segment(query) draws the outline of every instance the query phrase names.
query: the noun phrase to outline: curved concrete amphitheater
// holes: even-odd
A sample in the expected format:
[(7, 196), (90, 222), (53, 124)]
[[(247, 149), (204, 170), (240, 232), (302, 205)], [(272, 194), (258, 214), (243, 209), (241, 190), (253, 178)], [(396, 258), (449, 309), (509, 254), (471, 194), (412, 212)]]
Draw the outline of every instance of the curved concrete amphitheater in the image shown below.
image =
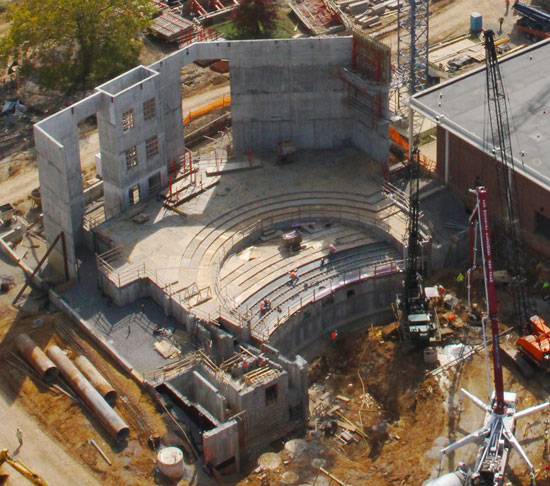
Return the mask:
[[(388, 286), (396, 288), (402, 268), (403, 244), (406, 233), (406, 213), (394, 198), (387, 196), (379, 179), (377, 166), (351, 150), (330, 156), (333, 160), (324, 166), (315, 161), (315, 153), (307, 154), (303, 162), (289, 167), (280, 167), (266, 159), (261, 169), (225, 175), (217, 186), (180, 207), (185, 216), (165, 211), (161, 205), (150, 202), (144, 210), (150, 217), (147, 223), (138, 226), (131, 220), (135, 214), (127, 213), (101, 227), (101, 234), (117, 244), (117, 251), (111, 250), (98, 260), (105, 282), (105, 289), (120, 306), (141, 296), (150, 295), (171, 315), (186, 323), (193, 318), (220, 323), (246, 338), (250, 335), (261, 341), (276, 341), (288, 351), (295, 352), (320, 334), (364, 316), (379, 320), (388, 316), (393, 295)], [(329, 307), (337, 308), (341, 297), (347, 303), (339, 311), (340, 317), (331, 316), (331, 324), (312, 330), (308, 335), (285, 344), (282, 329), (284, 323), (323, 307), (325, 315), (330, 315)], [(293, 253), (282, 246), (281, 233), (300, 227), (303, 237), (302, 250)], [(330, 244), (335, 244), (337, 251), (326, 265), (320, 266)], [(292, 268), (297, 270), (298, 282), (290, 286), (289, 272)], [(271, 302), (271, 309), (260, 312), (260, 304), (265, 298)], [(283, 186), (293, 187), (288, 191), (280, 191)], [(329, 306), (328, 296), (335, 301)]]

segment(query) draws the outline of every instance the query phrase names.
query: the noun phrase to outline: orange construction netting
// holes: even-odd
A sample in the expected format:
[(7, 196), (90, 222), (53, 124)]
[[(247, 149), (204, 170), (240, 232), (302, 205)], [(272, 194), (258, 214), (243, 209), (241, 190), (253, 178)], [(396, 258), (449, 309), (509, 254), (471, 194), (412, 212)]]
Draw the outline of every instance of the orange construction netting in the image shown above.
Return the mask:
[(193, 120), (200, 117), (205, 115), (216, 109), (231, 105), (231, 99), (230, 95), (224, 95), (223, 97), (216, 100), (195, 110), (189, 111), (187, 115), (183, 120), (183, 124), (186, 125)]

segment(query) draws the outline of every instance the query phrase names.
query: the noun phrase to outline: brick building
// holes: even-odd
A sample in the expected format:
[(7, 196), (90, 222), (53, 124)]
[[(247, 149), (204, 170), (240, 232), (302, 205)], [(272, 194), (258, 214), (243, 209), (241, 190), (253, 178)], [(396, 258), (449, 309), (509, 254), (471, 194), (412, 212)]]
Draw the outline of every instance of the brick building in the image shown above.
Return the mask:
[[(515, 184), (518, 196), (520, 219), (524, 241), (534, 250), (550, 256), (550, 39), (505, 57), (501, 61), (501, 69), (508, 100), (508, 110), (516, 175)], [(437, 175), (452, 189), (466, 200), (470, 197), (467, 189), (474, 187), (477, 181), (488, 188), (490, 196), (490, 207), (495, 214), (502, 206), (498, 188), (496, 162), (493, 153), (493, 148), (486, 94), (486, 71), (484, 66), (417, 94), (409, 101), (413, 110), (437, 122)]]

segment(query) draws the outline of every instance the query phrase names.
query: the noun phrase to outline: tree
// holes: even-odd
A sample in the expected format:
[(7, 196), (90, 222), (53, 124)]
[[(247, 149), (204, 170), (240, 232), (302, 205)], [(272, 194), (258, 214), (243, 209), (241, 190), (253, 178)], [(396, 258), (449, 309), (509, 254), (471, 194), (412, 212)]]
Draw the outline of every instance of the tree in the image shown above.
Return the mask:
[(20, 64), (22, 76), (37, 71), (39, 82), (45, 86), (66, 89), (82, 88), (117, 74), (136, 64), (141, 46), (138, 36), (149, 24), (152, 13), (149, 0), (21, 0), (8, 6), (8, 18), (11, 22), (10, 32), (0, 40), (0, 62), (16, 61)]
[(240, 0), (240, 5), (234, 10), (233, 19), (238, 38), (249, 39), (267, 38), (271, 37), (276, 28), (276, 20), (278, 19), (277, 6), (273, 0)]

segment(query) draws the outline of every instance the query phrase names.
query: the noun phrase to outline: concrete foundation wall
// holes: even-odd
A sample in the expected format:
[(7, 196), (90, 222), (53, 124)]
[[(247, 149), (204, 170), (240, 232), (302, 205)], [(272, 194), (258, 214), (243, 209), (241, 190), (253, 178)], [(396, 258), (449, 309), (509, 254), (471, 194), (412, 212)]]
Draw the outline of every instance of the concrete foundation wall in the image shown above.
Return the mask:
[(394, 314), (390, 306), (395, 300), (396, 289), (400, 287), (404, 275), (399, 273), (388, 276), (369, 279), (362, 282), (344, 287), (311, 304), (292, 316), (270, 336), (270, 342), (282, 353), (287, 356), (292, 356), (324, 336), (329, 340), (330, 333), (355, 321), (361, 320), (363, 327), (369, 323), (378, 324), (384, 322)]
[(224, 422), (225, 416), (226, 400), (216, 387), (197, 371), (193, 371), (194, 402), (199, 404), (207, 410), (220, 422)]
[(214, 467), (234, 457), (236, 470), (240, 470), (240, 464), (239, 437), (238, 424), (234, 419), (202, 434), (203, 436), (203, 447), (204, 461), (206, 464)]
[[(246, 411), (248, 433), (247, 438), (248, 460), (253, 460), (261, 454), (269, 444), (283, 436), (290, 429), (289, 418), (288, 391), (288, 374), (284, 371), (277, 379), (271, 380), (253, 388), (248, 388), (241, 393), (242, 409)], [(277, 399), (273, 402), (268, 402), (268, 395), (265, 391), (271, 387), (276, 387)]]

